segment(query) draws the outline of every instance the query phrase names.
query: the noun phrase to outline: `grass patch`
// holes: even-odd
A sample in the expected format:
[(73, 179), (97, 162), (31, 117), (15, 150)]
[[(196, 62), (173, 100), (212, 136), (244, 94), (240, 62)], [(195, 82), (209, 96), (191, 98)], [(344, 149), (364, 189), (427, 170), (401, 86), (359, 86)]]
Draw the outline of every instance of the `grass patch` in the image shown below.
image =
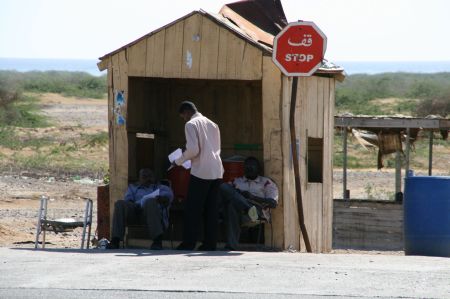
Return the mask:
[(14, 89), (24, 91), (38, 93), (56, 93), (68, 96), (87, 98), (96, 98), (100, 99), (105, 98), (107, 89), (106, 84), (106, 75), (98, 77), (82, 72), (52, 71), (41, 72), (39, 71), (26, 72), (6, 71), (0, 71), (0, 82), (6, 82), (7, 86), (14, 86)]
[(51, 145), (53, 142), (50, 138), (46, 137), (37, 138), (33, 136), (32, 137), (32, 133), (27, 133), (27, 136), (23, 136), (21, 137), (13, 127), (0, 127), (0, 146), (14, 150), (20, 150), (29, 147), (35, 150)]
[(49, 137), (45, 137), (33, 138), (32, 134), (25, 134), (11, 128), (4, 129), (0, 131), (0, 146), (14, 150), (13, 154), (4, 155), (0, 162), (0, 169), (13, 169), (16, 171), (26, 170), (47, 172), (57, 176), (61, 174), (69, 174), (73, 175), (80, 174), (101, 177), (107, 172), (108, 166), (107, 155), (103, 155), (103, 146), (108, 140), (106, 131), (94, 134), (80, 134), (80, 137), (71, 138), (62, 142)]
[(38, 100), (34, 96), (26, 95), (21, 95), (19, 100), (11, 105), (10, 110), (14, 115), (7, 124), (15, 127), (36, 128), (47, 127), (51, 125), (50, 121), (46, 117), (39, 113), (40, 111), (38, 105), (37, 106)]
[(86, 144), (86, 146), (91, 147), (102, 146), (108, 144), (109, 138), (108, 132), (97, 132), (99, 133), (91, 134), (82, 134), (82, 139)]
[[(349, 134), (348, 136), (347, 151), (347, 165), (349, 169), (377, 169), (377, 164), (378, 148), (366, 150)], [(424, 135), (419, 136), (419, 137), (411, 148), (410, 153), (410, 169), (419, 170), (423, 171), (428, 169), (429, 143), (427, 131)], [(435, 133), (433, 149), (433, 163), (435, 168), (439, 168), (441, 171), (449, 167), (448, 156), (450, 148), (450, 142), (447, 140), (442, 140), (439, 133)], [(333, 161), (334, 168), (343, 168), (343, 148), (342, 133), (336, 132), (334, 138)], [(395, 169), (396, 157), (396, 153), (383, 156), (384, 169)], [(401, 164), (403, 171), (405, 166), (405, 160), (403, 154), (401, 157)]]
[[(450, 73), (423, 74), (403, 73), (384, 73), (386, 74), (366, 75), (357, 74), (348, 76), (344, 82), (336, 84), (336, 110), (338, 113), (345, 112), (356, 114), (375, 115), (384, 114), (390, 115), (400, 113), (417, 116), (425, 116), (429, 114), (439, 114), (444, 117), (450, 113)], [(398, 106), (388, 111), (371, 102), (376, 99), (385, 99), (387, 98), (397, 98), (407, 101), (400, 101)], [(419, 102), (411, 102), (406, 99), (419, 99)]]
[(108, 165), (107, 154), (104, 154), (104, 146), (108, 144), (108, 132), (102, 132), (91, 134), (75, 134), (83, 129), (75, 127), (68, 137), (57, 129), (46, 130), (38, 129), (52, 125), (44, 115), (40, 114), (38, 95), (29, 93), (44, 93), (48, 92), (57, 93), (67, 96), (98, 98), (104, 98), (106, 94), (106, 77), (95, 77), (88, 74), (67, 72), (32, 72), (24, 73), (4, 71), (0, 71), (0, 148), (4, 149), (0, 153), (0, 170), (19, 171), (26, 170), (34, 172), (41, 171), (55, 175), (66, 174), (80, 174), (101, 177), (107, 172)]
[(86, 174), (101, 178), (107, 172), (108, 166), (108, 159), (99, 159), (95, 157), (91, 157), (84, 152), (80, 152), (74, 144), (62, 146), (55, 144), (50, 146), (43, 147), (33, 151), (32, 153), (19, 151), (15, 152), (12, 156), (6, 157), (0, 163), (0, 168), (7, 169), (14, 169), (15, 171), (26, 170), (31, 170), (35, 172), (41, 171), (55, 175), (64, 174)]

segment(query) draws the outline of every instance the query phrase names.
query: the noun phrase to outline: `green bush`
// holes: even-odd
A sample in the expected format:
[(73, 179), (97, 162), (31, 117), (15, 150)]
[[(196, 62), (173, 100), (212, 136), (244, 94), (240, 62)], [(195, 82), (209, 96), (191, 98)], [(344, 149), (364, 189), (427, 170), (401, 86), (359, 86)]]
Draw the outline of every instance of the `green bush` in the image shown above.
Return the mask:
[[(336, 91), (336, 107), (338, 112), (350, 112), (354, 114), (365, 114), (369, 115), (386, 114), (386, 112), (380, 111), (380, 107), (372, 103), (372, 100), (392, 97), (406, 100), (402, 103), (390, 114), (401, 112), (408, 112), (412, 115), (423, 116), (429, 114), (436, 114), (439, 110), (441, 115), (450, 113), (450, 73), (423, 74), (401, 73), (384, 73), (386, 74), (368, 75), (360, 75), (362, 74), (348, 76), (344, 82), (337, 84)], [(407, 99), (418, 99), (422, 101), (418, 104)]]
[(61, 94), (67, 96), (71, 96), (89, 98), (104, 98), (106, 94), (106, 75), (98, 77), (82, 72), (52, 71), (47, 71), (43, 72), (39, 71), (24, 72), (24, 73), (13, 71), (0, 71), (0, 82), (4, 82), (5, 84), (14, 86), (14, 89), (32, 92), (43, 93), (48, 92)]

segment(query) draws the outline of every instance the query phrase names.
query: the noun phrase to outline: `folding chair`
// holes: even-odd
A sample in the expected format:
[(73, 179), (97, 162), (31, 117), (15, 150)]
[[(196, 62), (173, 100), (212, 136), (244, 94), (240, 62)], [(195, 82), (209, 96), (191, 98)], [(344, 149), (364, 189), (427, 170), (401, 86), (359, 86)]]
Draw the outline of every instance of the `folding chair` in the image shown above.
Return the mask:
[(270, 227), (270, 234), (271, 238), (270, 243), (270, 249), (273, 249), (273, 227), (272, 222), (271, 209), (269, 209), (269, 219), (268, 219), (261, 217), (257, 220), (253, 222), (249, 222), (243, 223), (242, 227), (253, 227), (258, 226), (258, 234), (257, 243), (260, 247), (262, 238), (264, 231), (264, 225), (269, 223)]
[(45, 248), (45, 243), (46, 231), (53, 231), (54, 233), (67, 232), (73, 231), (76, 227), (83, 227), (83, 230), (81, 244), (81, 249), (85, 249), (86, 233), (87, 235), (86, 249), (89, 249), (89, 242), (91, 233), (92, 219), (93, 207), (93, 203), (91, 199), (85, 197), (85, 203), (84, 220), (78, 220), (74, 218), (69, 218), (55, 219), (53, 220), (47, 219), (47, 210), (48, 202), (49, 198), (45, 196), (41, 196), (40, 207), (38, 213), (38, 220), (37, 224), (36, 233), (35, 247), (37, 250), (39, 242), (39, 238), (42, 232), (42, 243), (41, 248)]

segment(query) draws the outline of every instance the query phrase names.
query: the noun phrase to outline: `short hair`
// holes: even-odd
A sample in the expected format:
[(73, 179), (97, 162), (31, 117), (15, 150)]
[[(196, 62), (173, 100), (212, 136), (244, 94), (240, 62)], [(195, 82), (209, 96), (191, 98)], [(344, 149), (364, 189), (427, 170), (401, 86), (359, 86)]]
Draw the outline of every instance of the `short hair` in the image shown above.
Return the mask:
[(194, 103), (190, 101), (184, 101), (180, 104), (179, 108), (179, 112), (180, 114), (186, 111), (190, 111), (196, 113), (198, 111)]
[(247, 157), (244, 161), (244, 164), (248, 164), (246, 163), (253, 161), (257, 164), (258, 168), (260, 168), (260, 164), (258, 159), (257, 158), (253, 156), (251, 156)]
[(144, 168), (139, 171), (139, 176), (145, 178), (152, 178), (154, 175), (152, 170), (148, 168)]

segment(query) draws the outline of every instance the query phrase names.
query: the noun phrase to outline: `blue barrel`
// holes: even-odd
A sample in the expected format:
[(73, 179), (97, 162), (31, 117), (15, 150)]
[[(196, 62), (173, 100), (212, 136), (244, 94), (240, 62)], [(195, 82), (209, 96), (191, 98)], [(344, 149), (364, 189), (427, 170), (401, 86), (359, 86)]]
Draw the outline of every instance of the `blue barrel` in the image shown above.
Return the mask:
[(450, 257), (450, 176), (410, 176), (405, 179), (404, 214), (404, 233), (405, 255), (420, 255)]

